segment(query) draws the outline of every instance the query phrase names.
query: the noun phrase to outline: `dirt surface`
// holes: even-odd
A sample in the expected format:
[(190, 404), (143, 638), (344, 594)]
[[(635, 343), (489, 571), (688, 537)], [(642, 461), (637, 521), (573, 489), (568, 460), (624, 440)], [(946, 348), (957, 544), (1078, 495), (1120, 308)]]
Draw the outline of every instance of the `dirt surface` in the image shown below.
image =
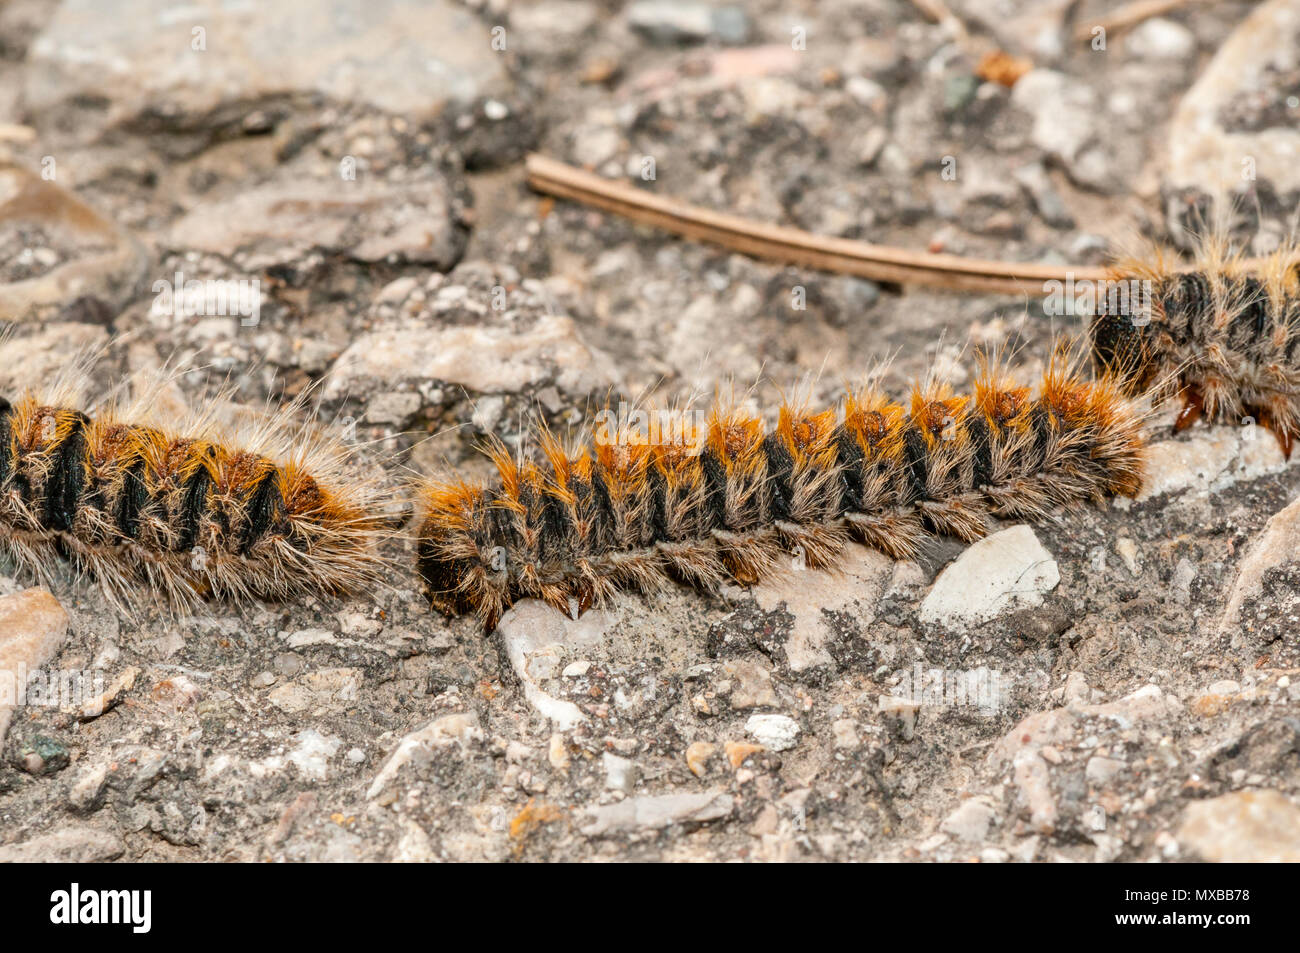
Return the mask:
[[(1011, 297), (948, 294), (786, 268), (686, 242), (526, 190), (521, 158), (529, 148), (703, 206), (834, 236), (1010, 260), (1092, 264), (1139, 238), (1185, 244), (1185, 225), (1228, 189), (1235, 233), (1259, 252), (1291, 232), (1300, 184), (1280, 156), (1300, 150), (1296, 3), (1198, 3), (1095, 44), (1070, 38), (1111, 4), (950, 0), (974, 41), (1032, 63), (1012, 88), (977, 78), (978, 55), (903, 0), (715, 5), (659, 0), (332, 3), (329, 17), (308, 1), (170, 16), (161, 0), (8, 0), (0, 19), (0, 204), (37, 179), (85, 202), (121, 231), (117, 245), (51, 200), (0, 219), (0, 297), (15, 325), (0, 354), (8, 389), (40, 382), (81, 347), (104, 349), (89, 385), (100, 396), (128, 373), (188, 362), (172, 389), (176, 401), (208, 401), (226, 379), (250, 408), (318, 386), (323, 418), (352, 429), (364, 458), (398, 484), (413, 473), (488, 472), (475, 447), (489, 433), (518, 446), (539, 416), (564, 432), (590, 426), (593, 410), (624, 398), (680, 399), (736, 380), (765, 408), (800, 380), (825, 402), (887, 358), (886, 386), (899, 394), (932, 367), (961, 387), (973, 373), (970, 344), (1006, 345), (1031, 375), (1079, 316), (1046, 314), (1042, 287)], [(55, 570), (67, 635), (48, 669), (99, 677), (112, 705), (96, 718), (37, 702), (15, 709), (0, 752), (0, 859), (245, 860), (890, 860), (1073, 861), (1300, 858), (1300, 682), (1297, 472), (1255, 428), (1194, 428), (1174, 439), (1166, 416), (1154, 421), (1151, 486), (1143, 497), (999, 532), (973, 551), (945, 541), (908, 564), (858, 550), (838, 573), (794, 571), (756, 588), (626, 599), (574, 621), (525, 602), (491, 634), (428, 610), (405, 542), (393, 541), (390, 585), (354, 599), (206, 611), (180, 620), (150, 608), (123, 616), (86, 580)], [(258, 282), (258, 313), (190, 314), (159, 307), (160, 282)], [(1179, 148), (1196, 117), (1222, 124), (1223, 156)], [(1251, 70), (1215, 55), (1238, 28), (1260, 33)], [(1253, 156), (1255, 179), (1207, 182), (1208, 168), (1235, 167)], [(0, 563), (0, 598), (33, 585)], [(1183, 95), (1209, 75), (1217, 97), (1188, 104)]]

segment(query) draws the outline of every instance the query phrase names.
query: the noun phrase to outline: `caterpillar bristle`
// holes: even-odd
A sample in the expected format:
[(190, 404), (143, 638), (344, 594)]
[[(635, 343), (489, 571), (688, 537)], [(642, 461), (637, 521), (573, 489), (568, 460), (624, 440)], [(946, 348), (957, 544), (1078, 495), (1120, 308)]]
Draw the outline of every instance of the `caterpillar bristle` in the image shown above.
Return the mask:
[(351, 448), (298, 419), (306, 396), (272, 414), (252, 416), (236, 425), (219, 426), (214, 420), (214, 401), (176, 428), (150, 411), (157, 388), (142, 387), (133, 402), (113, 402), (88, 412), (79, 408), (81, 365), (40, 394), (27, 390), (11, 403), (0, 398), (0, 546), (23, 570), (49, 582), (60, 559), (96, 579), (111, 602), (128, 614), (154, 602), (184, 613), (209, 597), (238, 603), (257, 598), (282, 599), (301, 593), (349, 593), (381, 582), (385, 574), (377, 546), (388, 533), (381, 510), (385, 495), (373, 480), (357, 473)]
[(1092, 380), (1078, 373), (1079, 353), (1061, 351), (1050, 362), (1037, 390), (1018, 381), (998, 360), (984, 358), (972, 394), (958, 394), (942, 380), (915, 386), (907, 406), (892, 401), (873, 384), (850, 390), (838, 406), (818, 411), (799, 398), (782, 401), (770, 431), (761, 418), (720, 397), (706, 415), (671, 414), (653, 440), (627, 420), (598, 434), (593, 446), (567, 451), (543, 430), (538, 462), (513, 458), (499, 442), (486, 449), (500, 474), (493, 487), (430, 481), (421, 488), (418, 564), (434, 606), (452, 614), (475, 612), (489, 630), (518, 598), (536, 597), (574, 616), (624, 590), (652, 594), (676, 581), (711, 591), (726, 581), (754, 584), (793, 564), (801, 568), (833, 567), (849, 542), (862, 543), (897, 559), (914, 558), (935, 534), (971, 541), (987, 533), (992, 517), (1040, 520), (1057, 509), (1117, 493), (1134, 495), (1142, 485), (1143, 415), (1110, 376)]
[[(1113, 268), (1111, 286), (1126, 291), (1122, 296), (1098, 292), (1090, 333), (1095, 366), (1115, 376), (1129, 395), (1147, 394), (1157, 403), (1178, 398), (1179, 406), (1174, 428), (1180, 431), (1203, 419), (1213, 423), (1257, 423), (1274, 434), (1288, 459), (1300, 427), (1300, 272), (1295, 244), (1287, 243), (1251, 272), (1223, 239), (1212, 236), (1204, 240), (1191, 270), (1181, 269), (1162, 253), (1125, 259)], [(1143, 307), (1134, 306), (1129, 286), (1148, 300)]]

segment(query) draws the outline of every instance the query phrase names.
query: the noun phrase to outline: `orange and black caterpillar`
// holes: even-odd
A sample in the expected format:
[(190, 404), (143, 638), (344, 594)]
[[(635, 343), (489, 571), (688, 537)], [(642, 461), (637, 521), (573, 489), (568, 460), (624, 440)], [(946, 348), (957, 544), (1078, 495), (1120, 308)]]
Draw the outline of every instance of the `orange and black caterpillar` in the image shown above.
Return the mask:
[(548, 431), (541, 434), (542, 462), (515, 460), (500, 442), (489, 450), (501, 480), (491, 488), (460, 482), (427, 484), (423, 489), (417, 560), (434, 606), (451, 613), (476, 612), (490, 630), (505, 610), (520, 598), (535, 597), (574, 615), (624, 589), (651, 592), (675, 580), (711, 589), (729, 578), (748, 585), (770, 575), (792, 550), (810, 567), (830, 566), (848, 541), (862, 542), (898, 559), (914, 557), (929, 534), (947, 534), (971, 542), (985, 533), (991, 516), (1037, 520), (1059, 506), (1139, 491), (1143, 469), (1142, 416), (1111, 379), (1087, 380), (1073, 372), (1068, 358), (1058, 351), (1035, 394), (986, 361), (971, 396), (957, 395), (940, 383), (914, 387), (909, 408), (892, 402), (872, 386), (846, 395), (841, 406), (816, 413), (788, 403), (781, 407), (775, 429), (728, 404), (715, 404), (697, 441), (686, 423), (662, 428), (669, 438), (651, 444), (625, 428), (588, 448), (568, 453)]
[[(1175, 426), (1180, 431), (1203, 416), (1213, 422), (1256, 422), (1274, 433), (1288, 459), (1300, 426), (1300, 276), (1295, 249), (1288, 246), (1273, 255), (1253, 273), (1219, 241), (1208, 242), (1191, 271), (1174, 269), (1160, 254), (1150, 261), (1134, 261), (1118, 266), (1114, 277), (1123, 282), (1145, 282), (1149, 301), (1147, 308), (1115, 307), (1115, 295), (1098, 294), (1096, 313), (1090, 329), (1095, 361), (1103, 369), (1117, 375), (1129, 394), (1148, 393), (1157, 401), (1178, 396), (1182, 402)], [(1132, 295), (1121, 299), (1131, 305)]]
[(48, 394), (23, 393), (12, 402), (0, 397), (0, 549), (26, 570), (48, 579), (54, 558), (61, 556), (95, 577), (115, 604), (129, 610), (151, 593), (184, 610), (203, 598), (280, 598), (302, 592), (322, 593), (355, 590), (382, 577), (377, 549), (382, 523), (375, 511), (376, 491), (363, 480), (341, 478), (349, 455), (345, 446), (305, 430), (290, 430), (295, 405), (257, 421), (241, 435), (197, 416), (180, 434), (149, 419), (149, 398), (126, 414), (110, 407), (92, 416), (76, 408), (75, 387), (64, 383)]

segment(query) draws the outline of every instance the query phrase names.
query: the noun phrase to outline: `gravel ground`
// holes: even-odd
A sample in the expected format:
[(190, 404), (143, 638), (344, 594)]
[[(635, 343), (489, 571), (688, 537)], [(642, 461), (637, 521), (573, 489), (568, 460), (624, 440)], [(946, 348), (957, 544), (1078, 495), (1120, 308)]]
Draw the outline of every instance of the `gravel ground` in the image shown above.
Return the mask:
[[(1139, 238), (1185, 245), (1188, 225), (1229, 189), (1233, 232), (1262, 252), (1292, 231), (1300, 187), (1300, 8), (1295, 1), (1197, 3), (1096, 42), (1075, 40), (1113, 6), (1096, 0), (950, 0), (973, 40), (1032, 65), (1010, 88), (977, 78), (977, 56), (905, 0), (709, 4), (684, 0), (544, 0), (526, 3), (389, 0), (190, 6), (178, 13), (161, 0), (0, 1), (0, 305), (17, 326), (0, 350), (10, 388), (41, 380), (79, 348), (102, 348), (94, 389), (177, 360), (202, 369), (176, 378), (175, 400), (208, 400), (228, 378), (249, 407), (294, 396), (318, 381), (326, 418), (346, 421), (394, 483), (413, 472), (486, 472), (474, 448), (489, 433), (517, 445), (534, 419), (580, 429), (606, 400), (649, 395), (668, 401), (738, 380), (765, 406), (800, 379), (823, 401), (887, 357), (892, 390), (932, 367), (965, 384), (972, 342), (1012, 346), (1031, 370), (1079, 317), (1044, 314), (1042, 288), (1014, 297), (946, 294), (782, 267), (686, 242), (526, 190), (521, 158), (529, 148), (700, 205), (836, 236), (999, 259), (1092, 264)], [(411, 545), (394, 541), (392, 585), (363, 599), (207, 609), (194, 618), (116, 613), (90, 582), (60, 574), (48, 595), (0, 563), (0, 666), (99, 675), (109, 706), (96, 718), (35, 699), (0, 716), (0, 860), (679, 860), (1138, 861), (1300, 859), (1300, 564), (1300, 473), (1254, 428), (1193, 428), (1174, 440), (1165, 417), (1154, 423), (1151, 484), (1140, 499), (1071, 513), (1036, 527), (1006, 525), (974, 547), (937, 543), (913, 564), (856, 551), (838, 573), (796, 572), (754, 588), (625, 599), (574, 622), (531, 602), (516, 607), (493, 634), (429, 611), (411, 571)], [(160, 314), (159, 281), (259, 281), (257, 314)]]

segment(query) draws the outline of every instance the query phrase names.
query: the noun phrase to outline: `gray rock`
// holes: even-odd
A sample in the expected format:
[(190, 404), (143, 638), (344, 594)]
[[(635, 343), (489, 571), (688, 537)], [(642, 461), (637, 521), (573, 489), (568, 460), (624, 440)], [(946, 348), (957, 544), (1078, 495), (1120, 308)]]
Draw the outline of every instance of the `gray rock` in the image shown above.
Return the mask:
[(1094, 116), (1099, 108), (1096, 93), (1089, 87), (1060, 72), (1044, 69), (1034, 69), (1020, 78), (1012, 91), (1012, 102), (1033, 116), (1033, 141), (1038, 148), (1068, 164), (1094, 142)]
[(860, 547), (849, 547), (835, 573), (801, 568), (797, 555), (791, 558), (792, 571), (773, 576), (754, 587), (752, 593), (759, 607), (768, 613), (783, 608), (794, 617), (793, 629), (784, 647), (790, 669), (797, 672), (829, 664), (833, 661), (827, 646), (836, 634), (826, 613), (840, 611), (850, 612), (866, 626), (874, 618), (877, 605), (892, 572), (893, 562), (877, 552)]
[[(1036, 751), (1044, 747), (1072, 743), (1084, 719), (1102, 719), (1104, 723), (1126, 730), (1140, 724), (1166, 716), (1178, 710), (1178, 702), (1155, 685), (1148, 685), (1117, 701), (1090, 705), (1081, 705), (1038, 712), (1025, 718), (993, 746), (988, 757), (989, 764), (997, 766), (1013, 760), (1024, 750)], [(1082, 694), (1077, 687), (1071, 697), (1078, 699)]]
[(970, 161), (961, 165), (959, 178), (962, 199), (965, 204), (989, 207), (998, 209), (1009, 207), (1020, 194), (1015, 182), (1007, 178), (1003, 171), (986, 162)]
[(69, 0), (58, 5), (31, 46), (24, 95), (25, 108), (38, 117), (57, 115), (64, 107), (89, 98), (109, 103), (102, 113), (82, 110), (87, 134), (128, 121), (144, 121), (164, 127), (213, 130), (243, 121), (251, 102), (264, 106), (294, 97), (322, 97), (420, 119), (437, 116), (449, 106), (467, 104), (487, 96), (505, 96), (510, 90), (504, 54), (492, 48), (490, 27), (467, 10), (447, 0), (334, 0), (326, 16), (309, 1), (181, 9), (165, 0)]
[[(144, 249), (134, 237), (57, 184), (57, 164), (53, 167), (56, 180), (47, 180), (27, 170), (3, 162), (0, 155), (0, 312), (11, 322), (59, 316), (68, 321), (92, 320), (103, 325), (116, 316), (142, 283), (148, 261)], [(36, 234), (61, 249), (54, 258), (34, 256), (38, 268), (14, 268)]]
[(53, 378), (56, 373), (66, 366), (69, 354), (81, 352), (93, 353), (108, 342), (109, 336), (104, 327), (77, 323), (56, 323), (45, 329), (21, 337), (6, 335), (0, 337), (0, 364), (6, 385), (12, 392), (28, 388), (39, 389)]
[(292, 682), (284, 684), (270, 691), (267, 697), (270, 702), (278, 708), (289, 713), (311, 712), (324, 713), (341, 711), (359, 698), (363, 674), (356, 668), (339, 667), (306, 672)]
[(994, 35), (1003, 49), (1022, 55), (1032, 56), (1038, 62), (1058, 59), (1065, 52), (1071, 18), (1069, 12), (1074, 0), (964, 0), (957, 8), (974, 23), (978, 23)]
[(69, 802), (73, 809), (81, 813), (91, 813), (102, 805), (108, 773), (108, 763), (104, 762), (84, 770), (71, 786), (69, 793)]
[(510, 26), (529, 39), (531, 49), (540, 46), (567, 48), (572, 48), (577, 38), (586, 33), (599, 21), (600, 13), (594, 4), (583, 0), (543, 0), (537, 4), (517, 5), (510, 9)]
[(15, 705), (25, 693), (19, 681), (29, 674), (34, 674), (58, 654), (66, 639), (68, 628), (68, 613), (47, 589), (32, 588), (0, 598), (0, 680), (0, 701), (9, 700), (9, 704), (0, 703), (0, 746), (4, 741)]
[(376, 394), (367, 401), (364, 420), (372, 423), (387, 424), (400, 429), (408, 424), (419, 411), (422, 405), (422, 399), (419, 393), (396, 391)]
[(707, 792), (698, 794), (687, 793), (629, 798), (615, 804), (588, 809), (579, 816), (578, 823), (579, 830), (588, 837), (600, 837), (620, 833), (660, 829), (672, 824), (703, 823), (728, 818), (733, 814), (735, 807), (732, 796), (724, 792)]
[(632, 29), (659, 43), (675, 44), (713, 40), (734, 45), (746, 42), (751, 30), (750, 19), (741, 6), (716, 6), (691, 0), (639, 0), (628, 7), (626, 13), (627, 22)]
[(1300, 863), (1300, 807), (1276, 790), (1235, 792), (1207, 800), (1192, 802), (1187, 808), (1177, 835), (1178, 844), (1207, 861), (1235, 863)]
[(381, 795), (392, 783), (404, 765), (427, 761), (435, 749), (455, 744), (464, 750), (474, 743), (482, 740), (484, 736), (477, 717), (472, 711), (443, 716), (404, 737), (376, 775), (367, 792), (367, 799), (373, 799)]
[[(1291, 0), (1271, 0), (1258, 6), (1225, 41), (1178, 106), (1168, 131), (1168, 164), (1164, 173), (1165, 188), (1171, 195), (1171, 228), (1194, 227), (1198, 223), (1182, 218), (1187, 206), (1176, 197), (1186, 192), (1214, 195), (1218, 190), (1246, 186), (1259, 188), (1266, 182), (1281, 202), (1279, 209), (1264, 209), (1265, 213), (1287, 217), (1300, 193), (1300, 129), (1294, 121), (1294, 113), (1282, 109), (1283, 94), (1278, 82), (1295, 68), (1294, 50), (1300, 33), (1300, 11)], [(1273, 104), (1274, 112), (1251, 113), (1251, 103)]]
[(1112, 156), (1099, 143), (1096, 120), (1102, 113), (1100, 101), (1093, 88), (1059, 72), (1045, 69), (1033, 69), (1018, 80), (1012, 91), (1012, 102), (1033, 116), (1032, 140), (1035, 146), (1058, 161), (1075, 182), (1098, 191), (1112, 191), (1119, 186), (1119, 173), (1112, 163)]
[(125, 852), (125, 844), (118, 835), (88, 827), (70, 826), (55, 832), (35, 837), (21, 843), (0, 847), (0, 863), (96, 863), (116, 859)]
[(747, 659), (738, 659), (724, 663), (724, 671), (735, 683), (730, 695), (730, 704), (733, 709), (739, 710), (760, 707), (774, 707), (780, 702), (772, 685), (770, 670), (758, 663)]
[(1226, 636), (1235, 637), (1240, 634), (1241, 612), (1243, 604), (1262, 589), (1265, 574), (1270, 570), (1293, 561), (1300, 550), (1300, 498), (1273, 515), (1257, 538), (1252, 543), (1240, 562), (1233, 580), (1219, 624), (1219, 631)]
[(1121, 771), (1127, 767), (1127, 763), (1118, 759), (1098, 756), (1094, 756), (1088, 760), (1085, 770), (1085, 776), (1090, 783), (1105, 786)]
[(459, 219), (453, 199), (454, 187), (444, 174), (423, 174), (394, 186), (362, 175), (354, 180), (309, 178), (296, 171), (232, 196), (198, 205), (174, 224), (165, 242), (174, 250), (206, 252), (233, 260), (251, 273), (301, 262), (313, 253), (347, 256), (358, 261), (419, 264), (445, 270), (455, 265), (463, 251), (467, 233)]
[(940, 830), (969, 843), (981, 843), (987, 838), (989, 829), (997, 818), (997, 812), (988, 804), (975, 798), (969, 798), (944, 819), (940, 826)]
[(1059, 194), (1054, 187), (1046, 170), (1040, 161), (1019, 166), (1013, 174), (1016, 180), (1024, 189), (1038, 213), (1048, 224), (1058, 228), (1073, 228), (1075, 223)]
[[(336, 361), (323, 391), (326, 401), (392, 390), (397, 383), (427, 385), (435, 381), (459, 386), (475, 395), (512, 394), (535, 388), (556, 387), (572, 400), (605, 390), (615, 381), (614, 369), (607, 355), (587, 344), (571, 317), (553, 312), (543, 288), (514, 288), (508, 269), (495, 270), (477, 263), (464, 263), (451, 274), (422, 314), (407, 319), (377, 317), (372, 330), (358, 336)], [(500, 310), (493, 306), (505, 295), (507, 307)]]

